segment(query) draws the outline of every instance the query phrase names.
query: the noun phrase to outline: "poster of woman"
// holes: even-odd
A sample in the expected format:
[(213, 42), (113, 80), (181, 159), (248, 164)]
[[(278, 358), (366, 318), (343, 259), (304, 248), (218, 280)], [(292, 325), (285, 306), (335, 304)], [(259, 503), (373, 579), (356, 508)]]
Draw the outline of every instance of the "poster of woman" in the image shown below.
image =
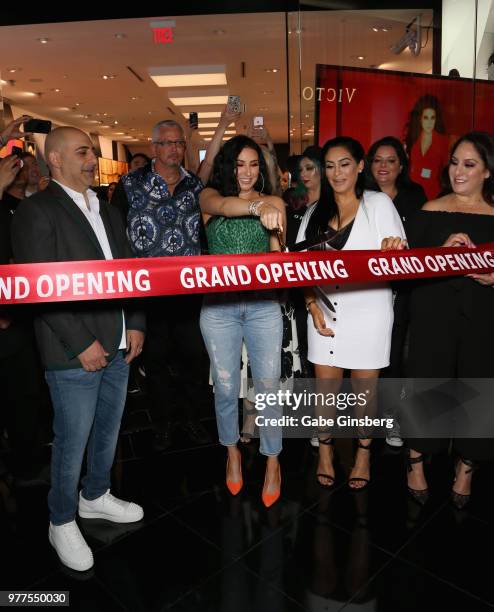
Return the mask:
[(315, 82), (305, 81), (302, 88), (302, 96), (305, 103), (304, 112), (310, 111), (310, 104), (314, 105), (316, 119), (315, 123), (316, 143), (322, 145), (329, 139), (340, 135), (351, 136), (359, 140), (367, 151), (373, 142), (387, 136), (394, 136), (405, 146), (411, 168), (411, 179), (422, 186), (429, 199), (436, 198), (442, 189), (440, 178), (443, 167), (447, 165), (449, 146), (461, 135), (473, 129), (494, 133), (494, 114), (491, 109), (494, 96), (494, 81), (478, 80), (474, 83), (471, 79), (427, 74), (416, 74), (394, 71), (326, 65), (317, 65)]
[(422, 186), (429, 200), (435, 199), (441, 190), (440, 180), (441, 172), (448, 160), (449, 144), (449, 139), (447, 135), (440, 103), (435, 95), (425, 94), (418, 99), (410, 113), (405, 140), (405, 144), (410, 162), (410, 176), (412, 180)]

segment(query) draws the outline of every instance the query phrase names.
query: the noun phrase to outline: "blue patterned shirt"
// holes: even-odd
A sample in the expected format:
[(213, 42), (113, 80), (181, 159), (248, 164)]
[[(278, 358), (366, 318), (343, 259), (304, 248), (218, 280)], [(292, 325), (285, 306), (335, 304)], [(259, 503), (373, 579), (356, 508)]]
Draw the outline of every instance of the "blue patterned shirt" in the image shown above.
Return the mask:
[(126, 194), (129, 206), (127, 218), (128, 233), (133, 252), (139, 257), (151, 257), (197, 255), (201, 255), (200, 238), (200, 219), (199, 196), (203, 186), (199, 178), (182, 168), (180, 169), (182, 177), (172, 195), (169, 191), (166, 181), (155, 171), (153, 159), (152, 164), (124, 175), (121, 180)]

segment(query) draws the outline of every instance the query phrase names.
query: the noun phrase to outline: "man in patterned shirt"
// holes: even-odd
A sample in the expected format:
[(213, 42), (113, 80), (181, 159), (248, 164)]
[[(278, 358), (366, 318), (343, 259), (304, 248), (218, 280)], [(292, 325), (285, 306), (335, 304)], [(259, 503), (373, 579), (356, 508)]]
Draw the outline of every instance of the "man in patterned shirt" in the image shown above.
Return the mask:
[[(203, 187), (199, 178), (182, 167), (186, 145), (184, 130), (178, 122), (169, 120), (160, 122), (152, 129), (152, 162), (123, 176), (114, 193), (112, 201), (121, 211), (126, 221), (132, 250), (139, 257), (151, 257), (197, 255), (201, 253), (200, 235), (201, 221), (199, 202), (199, 194)], [(148, 329), (144, 360), (152, 419), (156, 430), (155, 449), (162, 450), (169, 446), (174, 425), (178, 418), (192, 440), (199, 444), (209, 442), (210, 436), (198, 421), (198, 408), (207, 385), (208, 362), (199, 328), (201, 295), (159, 297), (150, 300), (147, 313)]]

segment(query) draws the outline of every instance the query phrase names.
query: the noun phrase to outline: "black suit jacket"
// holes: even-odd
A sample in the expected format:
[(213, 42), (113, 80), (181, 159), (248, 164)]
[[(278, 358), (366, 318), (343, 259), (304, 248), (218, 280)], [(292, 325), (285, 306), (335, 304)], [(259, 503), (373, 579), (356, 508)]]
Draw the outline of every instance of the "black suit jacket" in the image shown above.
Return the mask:
[[(20, 263), (89, 260), (101, 260), (105, 258), (94, 231), (79, 207), (58, 184), (52, 181), (46, 189), (22, 201), (15, 213), (12, 225), (12, 242), (15, 262)], [(97, 339), (110, 355), (112, 359), (118, 349), (122, 333), (122, 308), (124, 308), (127, 328), (144, 331), (145, 326), (144, 315), (136, 310), (137, 302), (131, 308), (130, 301), (109, 300), (105, 301), (53, 303), (40, 305), (37, 310), (38, 315), (35, 321), (35, 329), (42, 360), (47, 369), (64, 369), (82, 367), (77, 356)], [(114, 258), (130, 258), (132, 255), (119, 213), (106, 202), (100, 200), (100, 213)]]

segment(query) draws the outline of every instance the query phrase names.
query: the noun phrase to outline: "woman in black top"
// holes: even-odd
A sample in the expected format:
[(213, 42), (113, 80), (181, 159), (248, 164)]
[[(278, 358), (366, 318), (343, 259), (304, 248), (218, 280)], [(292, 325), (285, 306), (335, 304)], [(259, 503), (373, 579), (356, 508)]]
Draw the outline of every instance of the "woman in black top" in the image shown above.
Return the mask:
[(419, 184), (413, 182), (409, 176), (409, 162), (403, 146), (397, 138), (391, 136), (387, 136), (375, 142), (370, 148), (367, 154), (366, 160), (368, 185), (367, 189), (384, 192), (392, 199), (400, 215), (406, 232), (410, 221), (415, 213), (419, 210), (427, 200), (424, 190)]
[[(392, 199), (404, 225), (405, 231), (408, 237), (410, 223), (414, 216), (427, 200), (425, 193), (422, 187), (416, 183), (412, 182), (409, 176), (409, 162), (403, 146), (397, 138), (391, 136), (387, 136), (375, 142), (369, 149), (366, 160), (367, 189), (384, 192)], [(395, 292), (394, 313), (394, 319), (391, 344), (390, 365), (382, 371), (381, 376), (397, 379), (404, 377), (404, 354), (409, 322), (410, 283), (393, 283), (393, 288)], [(386, 442), (393, 447), (399, 447), (403, 445), (397, 420), (395, 419), (393, 428), (386, 431)], [(394, 416), (394, 408), (390, 406), (385, 409), (390, 416)]]
[[(417, 378), (440, 378), (448, 381), (454, 378), (494, 378), (494, 327), (492, 323), (494, 308), (494, 273), (424, 280), (413, 287), (411, 300), (410, 343), (408, 364), (409, 376)], [(410, 233), (409, 239), (411, 247), (466, 246), (494, 241), (494, 138), (487, 133), (472, 132), (461, 137), (453, 147), (448, 170), (449, 187), (447, 195), (427, 203), (418, 214)], [(492, 398), (481, 394), (476, 399), (482, 403), (479, 413), (471, 413), (469, 404), (456, 414), (462, 417), (470, 415), (470, 425), (465, 419), (454, 431), (454, 448), (458, 456), (451, 500), (460, 509), (469, 501), (474, 461), (492, 459), (494, 450), (492, 440), (481, 439), (479, 435), (487, 435)], [(450, 444), (444, 433), (442, 439), (410, 439), (408, 483), (409, 492), (421, 505), (428, 499), (428, 489), (423, 468), (423, 453), (437, 452)], [(449, 394), (437, 388), (427, 395), (430, 401), (415, 405), (423, 414), (431, 436), (435, 418), (444, 410), (451, 409), (451, 401), (459, 403), (462, 390), (472, 391), (471, 385), (458, 385), (456, 394)], [(484, 423), (479, 425), (479, 415)]]

